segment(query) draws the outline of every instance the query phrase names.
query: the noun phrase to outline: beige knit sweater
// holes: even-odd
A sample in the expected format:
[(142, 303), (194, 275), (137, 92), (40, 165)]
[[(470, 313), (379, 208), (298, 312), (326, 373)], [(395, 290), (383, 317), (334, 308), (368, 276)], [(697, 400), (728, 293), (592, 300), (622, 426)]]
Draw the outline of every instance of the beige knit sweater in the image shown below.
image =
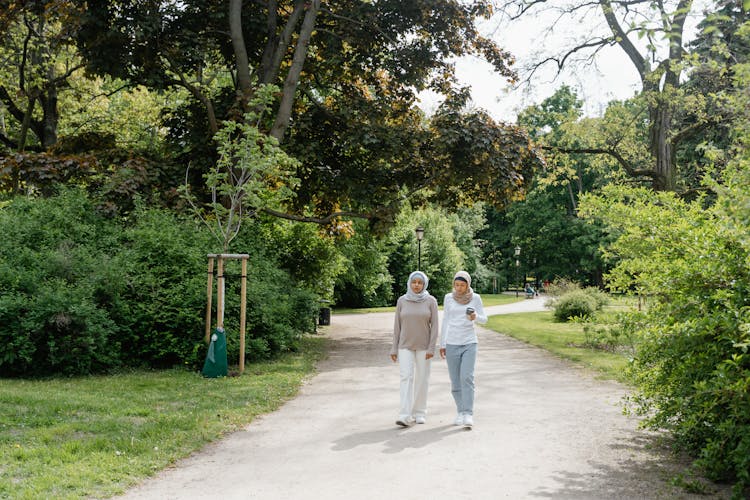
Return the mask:
[(436, 299), (431, 296), (421, 302), (415, 302), (406, 300), (405, 296), (401, 296), (398, 300), (395, 314), (393, 340), (390, 354), (397, 354), (398, 349), (421, 350), (434, 351), (439, 332), (438, 321), (438, 307)]

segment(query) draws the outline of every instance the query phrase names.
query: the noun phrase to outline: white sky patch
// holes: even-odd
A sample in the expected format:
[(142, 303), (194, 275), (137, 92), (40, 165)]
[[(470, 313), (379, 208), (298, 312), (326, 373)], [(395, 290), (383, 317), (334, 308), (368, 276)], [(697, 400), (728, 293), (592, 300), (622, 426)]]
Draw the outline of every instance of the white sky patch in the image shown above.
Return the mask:
[[(493, 72), (491, 65), (474, 56), (461, 58), (456, 61), (456, 75), (462, 84), (470, 86), (474, 106), (485, 110), (497, 121), (514, 122), (519, 111), (529, 106), (540, 103), (565, 83), (573, 88), (584, 105), (583, 113), (587, 116), (601, 116), (610, 101), (628, 99), (641, 89), (640, 75), (619, 45), (601, 49), (592, 64), (567, 65), (557, 77), (555, 64), (551, 63), (535, 74), (529, 85), (513, 88), (499, 75)], [(600, 10), (593, 9), (582, 19), (561, 18), (554, 31), (550, 30), (555, 14), (548, 12), (505, 24), (493, 19), (487, 22), (481, 30), (492, 37), (502, 48), (511, 52), (516, 58), (515, 68), (523, 79), (522, 67), (543, 56), (549, 56), (560, 52), (563, 48), (575, 45), (575, 41), (589, 33), (609, 34)], [(431, 92), (419, 93), (420, 106), (430, 115), (442, 101), (441, 97)], [(687, 40), (691, 38), (703, 7), (696, 5), (685, 31)], [(631, 36), (633, 43), (640, 43), (637, 39)]]

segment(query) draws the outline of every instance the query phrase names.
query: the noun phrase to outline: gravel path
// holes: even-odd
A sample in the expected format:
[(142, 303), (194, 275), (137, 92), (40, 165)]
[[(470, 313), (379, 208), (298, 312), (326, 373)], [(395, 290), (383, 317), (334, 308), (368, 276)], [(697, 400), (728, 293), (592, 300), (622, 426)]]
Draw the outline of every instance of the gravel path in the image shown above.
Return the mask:
[[(320, 363), (318, 373), (302, 389), (300, 395), (277, 411), (254, 421), (245, 430), (229, 435), (128, 492), (123, 498), (134, 499), (389, 499), (408, 500), (436, 496), (446, 499), (496, 499), (500, 498), (611, 499), (701, 498), (670, 486), (670, 479), (680, 467), (671, 456), (654, 443), (653, 435), (637, 430), (637, 422), (621, 414), (620, 401), (626, 389), (615, 382), (601, 381), (542, 350), (487, 330), (480, 329), (474, 430), (468, 431), (451, 425), (455, 414), (444, 360), (433, 361), (427, 423), (402, 430), (394, 425), (398, 404), (398, 368), (388, 357), (393, 313), (372, 313), (361, 315), (334, 315), (331, 326), (321, 329), (330, 339), (329, 357)], [(510, 305), (487, 308), (490, 315), (543, 309), (543, 299), (530, 299)], [(727, 496), (715, 493), (713, 499)]]

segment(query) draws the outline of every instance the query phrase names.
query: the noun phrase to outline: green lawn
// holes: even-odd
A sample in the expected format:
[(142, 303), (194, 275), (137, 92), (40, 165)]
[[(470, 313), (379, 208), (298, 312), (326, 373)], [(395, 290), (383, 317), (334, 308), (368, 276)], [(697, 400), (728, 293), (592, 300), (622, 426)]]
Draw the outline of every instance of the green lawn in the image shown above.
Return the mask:
[(205, 380), (199, 373), (183, 370), (135, 371), (106, 376), (36, 380), (1, 379), (0, 386), (0, 497), (17, 499), (106, 497), (116, 494), (228, 432), (241, 428), (258, 416), (272, 411), (297, 393), (303, 379), (313, 371), (315, 362), (324, 354), (323, 337), (304, 339), (302, 353), (288, 355), (274, 362), (246, 365), (244, 376)]
[(493, 330), (513, 337), (535, 346), (540, 347), (582, 366), (594, 370), (605, 378), (626, 382), (624, 372), (629, 360), (626, 356), (601, 350), (582, 347), (584, 340), (583, 324), (577, 323), (559, 323), (554, 321), (550, 311), (530, 313), (521, 313), (491, 316), (486, 326)]

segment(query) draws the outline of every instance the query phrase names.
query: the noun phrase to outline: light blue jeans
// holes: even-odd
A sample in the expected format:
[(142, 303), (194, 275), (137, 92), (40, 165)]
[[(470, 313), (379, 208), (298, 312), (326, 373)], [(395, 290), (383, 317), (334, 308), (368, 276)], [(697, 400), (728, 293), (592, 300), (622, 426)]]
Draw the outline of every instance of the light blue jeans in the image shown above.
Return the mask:
[(474, 381), (474, 375), (477, 353), (477, 343), (462, 345), (446, 345), (446, 360), (452, 387), (452, 394), (455, 401), (458, 413), (473, 415), (474, 393), (475, 386)]

